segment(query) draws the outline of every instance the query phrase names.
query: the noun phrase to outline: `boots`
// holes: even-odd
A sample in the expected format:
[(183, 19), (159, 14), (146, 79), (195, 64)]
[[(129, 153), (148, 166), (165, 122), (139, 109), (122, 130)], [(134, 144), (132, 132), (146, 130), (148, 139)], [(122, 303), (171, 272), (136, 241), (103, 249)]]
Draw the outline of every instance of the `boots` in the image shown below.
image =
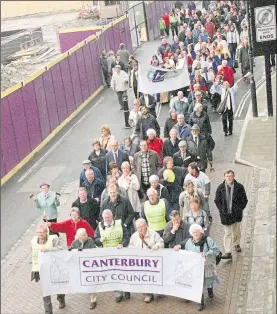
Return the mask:
[(198, 304), (198, 311), (202, 311), (204, 308), (204, 296), (202, 293), (201, 303)]
[(59, 295), (58, 294), (57, 299), (59, 303), (59, 309), (61, 309), (65, 308), (66, 304), (65, 303), (65, 295)]
[(209, 298), (213, 298), (214, 294), (213, 293), (213, 287), (211, 288), (207, 288)]

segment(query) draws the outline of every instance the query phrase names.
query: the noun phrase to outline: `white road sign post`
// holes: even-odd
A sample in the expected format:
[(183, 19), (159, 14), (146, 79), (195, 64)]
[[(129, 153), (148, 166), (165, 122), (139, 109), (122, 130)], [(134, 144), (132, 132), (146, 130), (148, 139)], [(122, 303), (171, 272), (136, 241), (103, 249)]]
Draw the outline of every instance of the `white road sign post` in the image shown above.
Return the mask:
[(275, 5), (268, 5), (270, 6), (256, 7), (254, 10), (255, 19), (256, 37), (256, 41), (259, 42), (264, 42), (269, 41), (276, 40), (276, 18)]

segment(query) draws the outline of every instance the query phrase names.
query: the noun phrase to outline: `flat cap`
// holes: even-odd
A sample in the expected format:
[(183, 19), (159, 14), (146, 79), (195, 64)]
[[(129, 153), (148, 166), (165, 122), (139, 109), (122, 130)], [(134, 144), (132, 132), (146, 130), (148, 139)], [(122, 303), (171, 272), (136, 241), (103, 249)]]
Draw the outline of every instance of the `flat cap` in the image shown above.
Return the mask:
[(192, 130), (200, 130), (200, 126), (199, 128), (198, 124), (194, 124), (191, 129)]
[(187, 146), (186, 141), (180, 141), (178, 145), (178, 147), (182, 147)]
[(85, 164), (90, 164), (92, 162), (89, 160), (85, 160), (81, 163), (84, 165)]

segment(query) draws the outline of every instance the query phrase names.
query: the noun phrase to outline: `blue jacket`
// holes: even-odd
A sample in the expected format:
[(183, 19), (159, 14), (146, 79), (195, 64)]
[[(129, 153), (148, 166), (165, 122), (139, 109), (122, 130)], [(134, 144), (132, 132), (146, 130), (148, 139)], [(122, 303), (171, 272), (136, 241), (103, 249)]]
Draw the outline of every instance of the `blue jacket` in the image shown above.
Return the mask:
[(176, 52), (177, 49), (180, 49), (179, 43), (175, 43), (175, 41), (171, 46), (172, 51), (175, 52)]
[(96, 178), (95, 178), (93, 182), (90, 184), (87, 180), (87, 179), (83, 182), (82, 187), (85, 187), (87, 190), (88, 195), (92, 197), (93, 198), (99, 198), (100, 200), (102, 192), (105, 188), (105, 186), (104, 182)]
[[(90, 169), (92, 169), (94, 173), (95, 177), (96, 178), (104, 182), (104, 179), (100, 171), (97, 167), (91, 166)], [(80, 182), (79, 186), (83, 186), (82, 185), (86, 180), (85, 169), (83, 169), (80, 174)]]
[(59, 200), (55, 198), (56, 196), (55, 192), (49, 190), (48, 195), (45, 199), (45, 196), (43, 192), (39, 193), (37, 196), (37, 200), (35, 200), (36, 206), (39, 210), (40, 208), (40, 214), (44, 215), (45, 214), (47, 216), (48, 220), (52, 220), (57, 218), (58, 216), (57, 208), (60, 204)]

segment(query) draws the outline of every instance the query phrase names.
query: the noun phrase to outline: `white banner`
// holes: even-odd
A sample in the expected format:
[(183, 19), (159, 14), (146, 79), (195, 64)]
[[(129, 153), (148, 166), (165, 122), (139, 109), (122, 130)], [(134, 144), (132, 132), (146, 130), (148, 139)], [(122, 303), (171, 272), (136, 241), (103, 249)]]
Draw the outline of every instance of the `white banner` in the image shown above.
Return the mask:
[(190, 81), (187, 66), (185, 59), (181, 59), (177, 64), (176, 70), (170, 70), (149, 66), (144, 66), (140, 65), (138, 71), (138, 90), (143, 93), (152, 94), (171, 91), (183, 88), (190, 85)]
[(60, 294), (88, 293), (114, 291), (117, 290), (129, 292), (162, 294), (174, 296), (200, 303), (202, 294), (204, 275), (204, 258), (198, 253), (189, 252), (182, 250), (176, 252), (171, 249), (165, 249), (157, 251), (148, 251), (136, 249), (97, 248), (80, 251), (76, 250), (69, 251), (67, 250), (39, 253), (40, 271), (40, 279), (43, 296)]

